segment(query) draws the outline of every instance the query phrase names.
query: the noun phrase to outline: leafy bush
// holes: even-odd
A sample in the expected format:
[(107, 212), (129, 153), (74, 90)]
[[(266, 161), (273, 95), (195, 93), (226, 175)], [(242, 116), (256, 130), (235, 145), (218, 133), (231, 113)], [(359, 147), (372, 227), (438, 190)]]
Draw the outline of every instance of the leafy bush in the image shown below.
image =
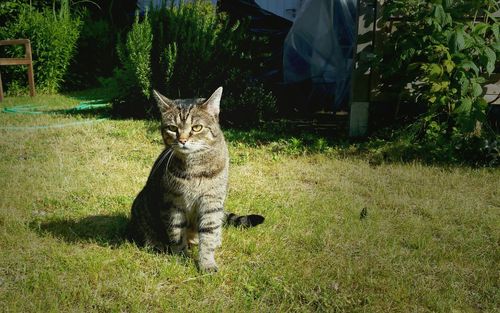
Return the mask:
[(253, 126), (260, 121), (269, 120), (277, 114), (276, 100), (272, 93), (264, 88), (263, 84), (249, 85), (246, 86), (241, 94), (229, 93), (226, 101), (222, 103), (222, 119), (234, 126)]
[[(81, 22), (79, 18), (73, 17), (69, 14), (69, 8), (63, 8), (57, 13), (48, 9), (37, 11), (27, 6), (23, 6), (17, 18), (7, 22), (6, 26), (0, 29), (0, 38), (6, 39), (25, 38), (30, 39), (32, 49), (36, 88), (38, 92), (54, 93), (59, 90), (70, 61), (75, 52), (76, 42), (79, 35)], [(9, 67), (5, 73), (5, 80), (7, 83), (7, 90), (11, 86), (26, 86), (25, 69), (18, 67)], [(23, 55), (23, 50), (20, 46), (7, 49), (5, 53), (11, 57), (18, 57)]]
[(208, 2), (198, 1), (177, 6), (165, 7), (157, 11), (152, 11), (152, 22), (154, 26), (155, 42), (152, 61), (159, 70), (154, 73), (154, 85), (164, 93), (178, 95), (182, 97), (191, 97), (203, 93), (207, 75), (211, 72), (209, 68), (222, 26), (217, 19), (215, 8)]
[(390, 91), (398, 93), (406, 103), (423, 104), (426, 109), (425, 113), (417, 119), (415, 127), (405, 128), (412, 131), (410, 140), (445, 158), (455, 158), (473, 137), (495, 137), (487, 127), (486, 118), (487, 103), (484, 98), (483, 86), (495, 69), (500, 54), (499, 23), (492, 13), (500, 9), (498, 3), (492, 0), (472, 1), (446, 0), (440, 1), (408, 0), (410, 1), (390, 1), (385, 5), (384, 16), (387, 21), (394, 16), (400, 18), (384, 46), (385, 50), (379, 62), (383, 80), (382, 91)]
[(15, 0), (13, 1), (2, 1), (0, 4), (0, 27), (4, 27), (8, 21), (9, 21), (16, 18), (19, 12), (25, 5), (21, 0)]
[(127, 35), (126, 41), (118, 47), (118, 55), (120, 60), (124, 66), (124, 70), (127, 74), (126, 75), (131, 78), (133, 82), (139, 89), (138, 91), (142, 93), (145, 97), (149, 98), (151, 90), (151, 72), (150, 57), (153, 39), (151, 25), (149, 19), (146, 17), (143, 22), (139, 22), (139, 17), (137, 16), (134, 24), (131, 30)]
[(117, 47), (118, 57), (123, 66), (119, 68), (115, 69), (113, 78), (103, 81), (112, 90), (116, 91), (114, 102), (114, 108), (118, 113), (126, 115), (142, 114), (151, 109), (147, 100), (150, 96), (151, 90), (151, 63), (150, 58), (153, 38), (150, 20), (147, 15), (142, 21), (137, 14), (135, 21), (124, 42), (119, 42)]
[[(190, 98), (208, 95), (220, 85), (226, 87), (222, 102), (232, 102), (225, 106), (237, 109), (238, 103), (242, 103), (241, 110), (245, 111), (250, 103), (257, 110), (266, 109), (260, 113), (254, 113), (247, 117), (258, 120), (267, 115), (267, 108), (274, 107), (274, 98), (260, 86), (256, 87), (250, 80), (252, 69), (259, 65), (252, 58), (252, 50), (243, 48), (252, 39), (247, 36), (245, 23), (230, 21), (227, 15), (216, 12), (216, 8), (208, 1), (195, 1), (167, 6), (151, 12), (141, 21), (137, 19), (127, 37), (127, 43), (119, 48), (122, 68), (117, 71), (118, 76), (122, 75), (140, 91), (141, 101), (134, 98), (131, 102), (128, 95), (123, 95), (120, 110), (131, 111), (135, 109), (140, 112), (143, 108), (136, 103), (145, 103), (149, 97), (150, 89), (154, 88), (171, 97), (182, 98)], [(127, 57), (134, 54), (136, 49), (142, 49), (141, 57)], [(152, 45), (145, 50), (146, 42), (151, 37), (150, 30), (152, 31)], [(147, 50), (150, 51), (149, 64), (146, 59)], [(151, 69), (149, 77), (146, 72), (147, 67)], [(244, 102), (239, 101), (242, 97), (246, 98)], [(147, 35), (142, 33), (147, 28)], [(256, 101), (259, 97), (263, 102)], [(246, 89), (246, 95), (242, 95)]]

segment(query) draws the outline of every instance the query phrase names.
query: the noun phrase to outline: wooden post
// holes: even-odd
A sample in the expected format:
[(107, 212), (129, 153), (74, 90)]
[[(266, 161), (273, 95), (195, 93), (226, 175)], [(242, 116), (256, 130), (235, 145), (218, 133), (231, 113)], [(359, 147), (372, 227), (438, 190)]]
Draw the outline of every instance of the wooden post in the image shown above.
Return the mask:
[(0, 74), (0, 102), (3, 101), (3, 90), (1, 76), (1, 72)]
[(356, 30), (357, 35), (356, 40), (356, 45), (354, 51), (354, 63), (352, 75), (352, 88), (350, 108), (349, 132), (349, 136), (354, 137), (360, 137), (365, 136), (368, 130), (368, 124), (369, 110), (371, 91), (371, 82), (372, 70), (362, 62), (374, 52), (375, 31), (377, 0), (358, 0), (357, 7), (358, 12)]
[[(28, 82), (30, 90), (30, 96), (33, 97), (36, 95), (34, 79), (34, 72), (32, 62), (32, 54), (30, 42), (28, 39), (16, 39), (12, 40), (0, 40), (0, 46), (9, 45), (21, 45), (21, 44), (25, 46), (25, 58), (0, 58), (0, 66), (21, 65), (27, 65), (27, 70)], [(0, 101), (3, 101), (3, 90), (2, 86), (1, 75), (0, 76)]]

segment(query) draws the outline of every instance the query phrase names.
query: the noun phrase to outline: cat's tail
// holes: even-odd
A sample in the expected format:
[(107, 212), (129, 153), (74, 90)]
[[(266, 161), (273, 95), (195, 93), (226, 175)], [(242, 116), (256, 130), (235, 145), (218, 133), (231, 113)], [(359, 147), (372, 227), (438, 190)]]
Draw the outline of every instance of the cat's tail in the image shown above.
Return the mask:
[(237, 227), (239, 226), (244, 228), (253, 227), (263, 223), (265, 219), (263, 216), (255, 214), (245, 215), (240, 216), (230, 212), (224, 211), (225, 216), (224, 223), (227, 225), (229, 225)]

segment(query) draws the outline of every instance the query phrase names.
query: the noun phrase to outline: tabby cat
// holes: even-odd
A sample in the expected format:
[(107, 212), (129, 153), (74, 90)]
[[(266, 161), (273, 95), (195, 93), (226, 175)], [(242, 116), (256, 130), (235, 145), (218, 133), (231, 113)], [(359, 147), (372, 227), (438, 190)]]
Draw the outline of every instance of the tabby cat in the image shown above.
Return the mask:
[(222, 224), (247, 227), (258, 225), (264, 221), (264, 217), (257, 215), (238, 216), (224, 211), (224, 203), (227, 192), (229, 159), (227, 146), (218, 122), (219, 110), (222, 91), (220, 86), (208, 100), (202, 99), (191, 99), (171, 100), (154, 90), (153, 93), (161, 114), (161, 132), (166, 148), (156, 160), (145, 186), (133, 202), (128, 232), (130, 239), (140, 245), (145, 245), (161, 251), (180, 254), (187, 253), (188, 243), (199, 243), (199, 269), (203, 271), (218, 271), (214, 256), (215, 249), (221, 245)]

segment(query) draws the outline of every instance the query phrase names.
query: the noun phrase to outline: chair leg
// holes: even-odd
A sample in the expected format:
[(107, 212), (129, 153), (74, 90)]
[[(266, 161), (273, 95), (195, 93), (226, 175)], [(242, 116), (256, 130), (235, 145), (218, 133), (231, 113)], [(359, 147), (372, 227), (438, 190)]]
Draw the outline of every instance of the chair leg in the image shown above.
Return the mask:
[(0, 102), (3, 101), (4, 96), (3, 95), (3, 90), (1, 76), (1, 72), (0, 74)]
[(28, 71), (27, 71), (29, 87), (30, 89), (30, 96), (33, 97), (36, 95), (34, 81), (34, 76), (32, 63), (31, 62), (28, 66)]

